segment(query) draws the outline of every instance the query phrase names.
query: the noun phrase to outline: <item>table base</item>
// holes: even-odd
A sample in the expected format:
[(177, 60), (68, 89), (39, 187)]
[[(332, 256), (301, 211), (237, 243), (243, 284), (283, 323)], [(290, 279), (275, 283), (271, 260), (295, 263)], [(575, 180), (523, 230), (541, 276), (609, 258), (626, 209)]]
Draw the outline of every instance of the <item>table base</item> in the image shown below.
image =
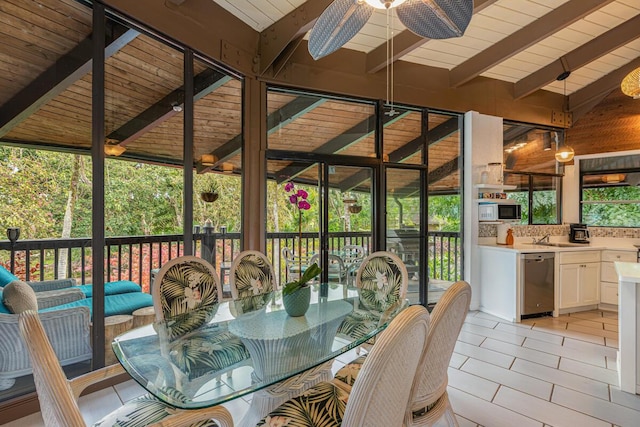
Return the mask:
[(288, 400), (298, 396), (310, 388), (321, 382), (329, 381), (333, 378), (331, 369), (334, 360), (331, 360), (320, 365), (291, 378), (264, 389), (256, 391), (254, 394), (248, 411), (238, 425), (240, 427), (254, 427), (263, 418), (269, 413)]

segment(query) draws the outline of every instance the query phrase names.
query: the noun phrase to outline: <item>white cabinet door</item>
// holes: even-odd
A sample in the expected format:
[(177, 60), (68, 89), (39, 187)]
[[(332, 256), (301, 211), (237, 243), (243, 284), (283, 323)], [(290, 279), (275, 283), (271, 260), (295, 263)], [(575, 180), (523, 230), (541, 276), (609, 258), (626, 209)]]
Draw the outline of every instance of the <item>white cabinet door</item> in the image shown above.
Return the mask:
[(559, 280), (560, 296), (559, 309), (580, 306), (580, 294), (579, 289), (580, 279), (579, 274), (581, 269), (580, 264), (565, 264), (560, 266), (559, 273), (560, 275)]
[(580, 289), (580, 301), (581, 305), (585, 305), (598, 304), (600, 301), (600, 263), (589, 263), (585, 264), (581, 264), (579, 276)]
[(560, 274), (559, 282), (560, 294), (559, 309), (598, 304), (600, 301), (600, 262), (593, 263), (577, 264), (561, 264), (559, 270)]

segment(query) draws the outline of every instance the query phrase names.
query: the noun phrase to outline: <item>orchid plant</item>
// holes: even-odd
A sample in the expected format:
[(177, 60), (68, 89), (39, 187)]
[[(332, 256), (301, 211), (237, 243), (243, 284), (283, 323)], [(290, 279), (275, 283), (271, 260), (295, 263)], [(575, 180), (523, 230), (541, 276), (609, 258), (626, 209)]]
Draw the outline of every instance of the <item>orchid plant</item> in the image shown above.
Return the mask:
[(285, 184), (284, 189), (288, 196), (288, 201), (298, 209), (298, 249), (299, 271), (303, 274), (295, 281), (287, 283), (283, 288), (283, 294), (288, 295), (298, 290), (299, 289), (307, 286), (307, 282), (316, 277), (321, 271), (320, 267), (315, 263), (309, 267), (302, 273), (302, 259), (301, 255), (302, 251), (302, 211), (309, 210), (311, 206), (307, 200), (308, 198), (308, 194), (305, 190), (296, 188), (293, 182), (290, 181)]

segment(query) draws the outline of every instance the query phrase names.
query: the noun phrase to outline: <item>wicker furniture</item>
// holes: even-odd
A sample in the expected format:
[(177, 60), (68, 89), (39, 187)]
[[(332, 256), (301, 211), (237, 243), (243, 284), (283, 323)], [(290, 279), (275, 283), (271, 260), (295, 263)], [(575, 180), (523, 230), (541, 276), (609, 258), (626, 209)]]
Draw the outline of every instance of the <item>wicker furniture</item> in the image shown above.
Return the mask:
[(362, 367), (358, 380), (351, 387), (339, 381), (321, 383), (300, 396), (286, 402), (267, 415), (258, 425), (325, 426), (401, 426), (408, 406), (412, 383), (424, 350), (429, 330), (429, 314), (423, 306), (412, 306), (398, 315), (381, 335)]
[[(330, 282), (335, 281), (341, 283), (345, 281), (347, 272), (343, 261), (341, 257), (337, 255), (333, 254), (328, 254), (328, 266), (325, 267), (328, 273), (328, 279)], [(309, 265), (316, 263), (320, 266), (320, 260), (321, 254), (314, 254), (309, 261)]]
[[(446, 388), (448, 383), (447, 370), (456, 341), (469, 308), (471, 296), (471, 289), (468, 283), (460, 280), (450, 287), (444, 294), (433, 310), (431, 317), (431, 327), (425, 351), (412, 390), (410, 407), (405, 416), (404, 426), (458, 426), (457, 422), (446, 393)], [(338, 371), (335, 378), (350, 385), (357, 383), (357, 379), (366, 357), (362, 356)]]
[[(31, 309), (19, 315), (20, 334), (26, 345), (33, 368), (34, 379), (43, 418), (48, 426), (85, 426), (77, 401), (79, 394), (89, 385), (125, 372), (120, 365), (113, 365), (76, 378), (70, 381), (66, 377), (50, 343), (37, 313)], [(146, 395), (134, 399), (96, 423), (95, 426), (130, 426), (147, 425), (166, 426), (189, 425), (201, 427), (208, 426), (233, 426), (232, 418), (228, 411), (222, 407), (216, 407), (191, 411), (180, 411)], [(211, 421), (212, 417), (219, 422)]]

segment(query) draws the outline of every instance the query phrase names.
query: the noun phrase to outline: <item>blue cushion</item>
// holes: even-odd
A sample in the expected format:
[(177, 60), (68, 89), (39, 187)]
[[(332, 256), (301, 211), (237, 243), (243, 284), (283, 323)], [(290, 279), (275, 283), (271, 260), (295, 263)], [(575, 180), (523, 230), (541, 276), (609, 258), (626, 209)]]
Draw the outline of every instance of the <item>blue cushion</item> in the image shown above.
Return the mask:
[[(142, 288), (137, 284), (131, 281), (124, 280), (120, 281), (109, 282), (105, 283), (105, 296), (127, 293), (136, 292), (141, 292)], [(77, 286), (84, 293), (86, 298), (92, 298), (93, 285), (91, 284)]]
[(9, 283), (13, 281), (19, 280), (17, 277), (7, 270), (4, 267), (0, 266), (0, 287), (4, 287), (5, 286)]
[(8, 314), (12, 314), (4, 304), (3, 299), (3, 293), (0, 289), (0, 313)]
[[(140, 292), (131, 292), (129, 293), (105, 296), (105, 317), (124, 314), (132, 314), (135, 310), (153, 305), (152, 295)], [(45, 312), (83, 306), (87, 307), (92, 311), (92, 297), (61, 305), (41, 310), (38, 311)]]

